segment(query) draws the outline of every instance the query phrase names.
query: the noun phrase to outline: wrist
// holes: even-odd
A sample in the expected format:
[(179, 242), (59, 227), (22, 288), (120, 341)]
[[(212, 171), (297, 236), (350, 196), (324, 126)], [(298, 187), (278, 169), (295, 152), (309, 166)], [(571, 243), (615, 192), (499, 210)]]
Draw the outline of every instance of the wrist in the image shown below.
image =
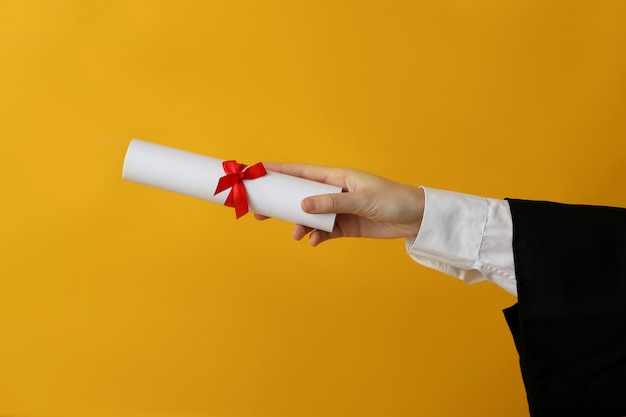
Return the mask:
[(412, 203), (413, 205), (414, 218), (412, 222), (412, 233), (410, 237), (416, 237), (421, 227), (424, 215), (425, 205), (425, 193), (423, 187), (412, 187), (413, 191), (414, 199)]

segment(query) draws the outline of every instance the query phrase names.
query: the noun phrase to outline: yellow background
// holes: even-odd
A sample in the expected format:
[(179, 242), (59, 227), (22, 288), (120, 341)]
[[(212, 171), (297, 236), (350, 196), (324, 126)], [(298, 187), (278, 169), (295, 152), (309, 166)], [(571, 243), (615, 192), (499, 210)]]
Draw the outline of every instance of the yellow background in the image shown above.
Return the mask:
[(501, 198), (512, 197), (626, 206), (626, 4), (622, 1), (260, 1), (0, 1), (0, 415), (13, 416), (528, 416), (515, 350), (500, 311), (516, 300), (490, 283), (467, 286), (412, 262), (400, 241), (345, 239), (314, 248), (290, 238), (291, 225), (277, 220), (258, 222), (250, 215), (236, 221), (232, 209), (122, 181), (121, 168), (126, 145), (131, 136), (213, 156), (250, 163), (266, 160), (352, 166), (400, 181)]

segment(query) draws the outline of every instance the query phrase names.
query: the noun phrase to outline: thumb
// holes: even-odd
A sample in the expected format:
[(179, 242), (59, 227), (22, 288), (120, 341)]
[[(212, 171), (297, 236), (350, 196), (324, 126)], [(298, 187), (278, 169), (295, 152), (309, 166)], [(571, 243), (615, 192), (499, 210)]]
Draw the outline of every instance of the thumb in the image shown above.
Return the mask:
[(343, 193), (326, 194), (308, 197), (304, 199), (301, 204), (302, 208), (305, 212), (313, 214), (336, 213), (340, 213), (359, 214), (363, 211), (364, 203), (363, 199), (359, 192), (341, 192)]

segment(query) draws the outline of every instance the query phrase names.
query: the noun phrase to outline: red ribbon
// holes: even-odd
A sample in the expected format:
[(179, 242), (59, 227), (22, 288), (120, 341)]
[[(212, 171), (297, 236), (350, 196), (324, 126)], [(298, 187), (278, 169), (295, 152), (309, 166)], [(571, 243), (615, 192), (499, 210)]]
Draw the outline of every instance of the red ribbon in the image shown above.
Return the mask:
[(226, 175), (220, 178), (214, 193), (216, 195), (229, 188), (232, 188), (224, 204), (226, 206), (235, 208), (237, 219), (244, 215), (248, 212), (248, 202), (247, 195), (243, 180), (254, 179), (266, 175), (267, 172), (261, 162), (249, 167), (243, 164), (239, 164), (234, 160), (229, 160), (222, 163), (224, 171)]

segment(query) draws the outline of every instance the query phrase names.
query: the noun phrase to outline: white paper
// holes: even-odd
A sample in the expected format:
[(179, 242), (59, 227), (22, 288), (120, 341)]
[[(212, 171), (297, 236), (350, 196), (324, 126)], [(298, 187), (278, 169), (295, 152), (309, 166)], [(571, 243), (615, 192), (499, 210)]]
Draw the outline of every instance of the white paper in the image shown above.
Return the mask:
[[(213, 195), (220, 178), (225, 175), (222, 165), (223, 160), (139, 140), (133, 139), (128, 148), (123, 167), (123, 179), (214, 202), (223, 205), (231, 189)], [(251, 180), (244, 180), (248, 198), (249, 211), (330, 232), (334, 227), (335, 214), (307, 214), (301, 208), (301, 200), (309, 196), (341, 192), (342, 188), (269, 171), (267, 175)]]

